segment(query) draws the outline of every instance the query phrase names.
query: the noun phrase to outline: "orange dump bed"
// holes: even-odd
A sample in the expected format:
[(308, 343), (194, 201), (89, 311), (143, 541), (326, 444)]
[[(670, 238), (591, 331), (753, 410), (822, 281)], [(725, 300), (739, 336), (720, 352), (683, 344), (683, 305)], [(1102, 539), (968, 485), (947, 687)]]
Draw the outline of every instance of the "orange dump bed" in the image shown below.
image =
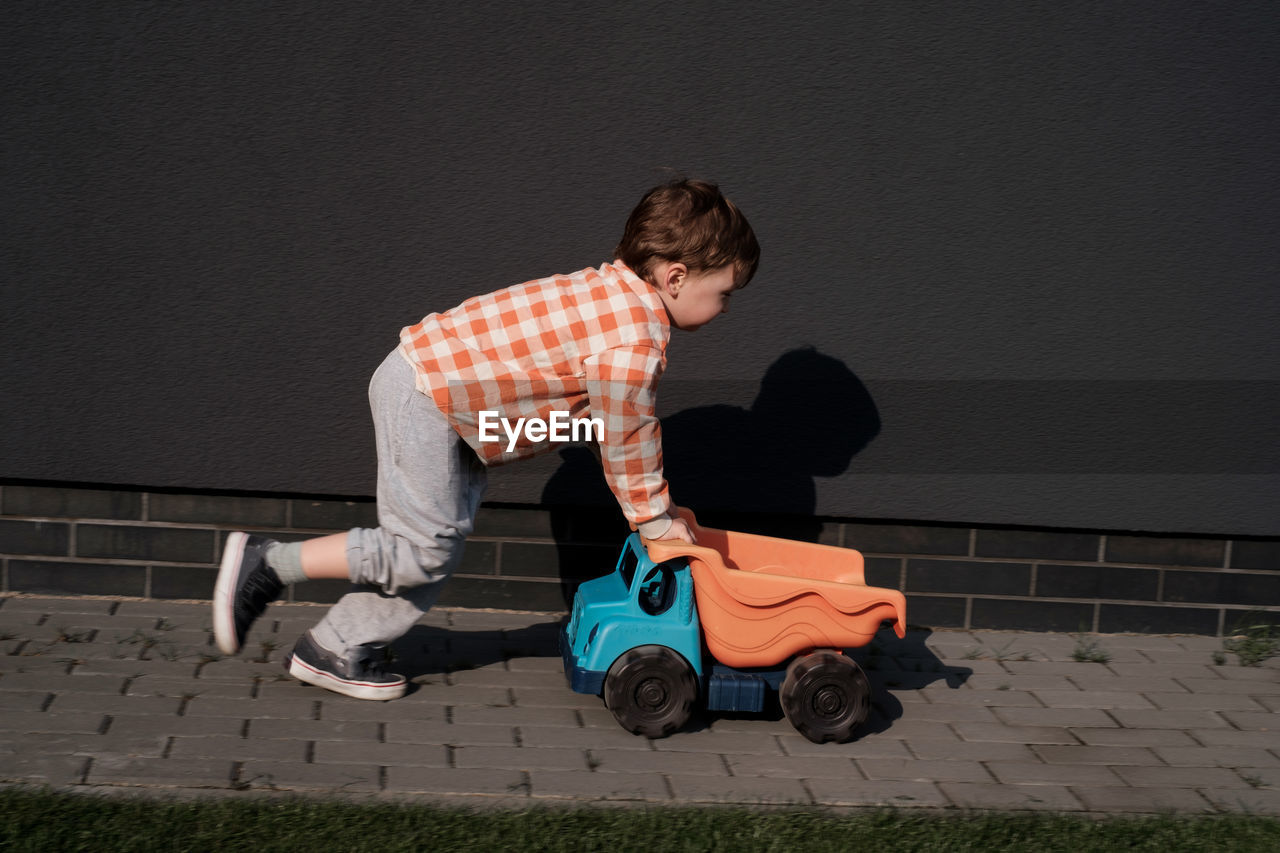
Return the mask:
[(899, 638), (905, 636), (905, 599), (900, 591), (865, 585), (862, 555), (855, 550), (697, 526), (692, 514), (682, 511), (699, 544), (691, 545), (676, 540), (644, 541), (650, 557), (656, 563), (687, 556), (691, 567), (700, 620), (708, 649), (718, 661), (736, 668), (764, 667), (779, 664), (797, 653), (817, 648), (852, 648), (868, 644), (883, 621), (891, 621)]

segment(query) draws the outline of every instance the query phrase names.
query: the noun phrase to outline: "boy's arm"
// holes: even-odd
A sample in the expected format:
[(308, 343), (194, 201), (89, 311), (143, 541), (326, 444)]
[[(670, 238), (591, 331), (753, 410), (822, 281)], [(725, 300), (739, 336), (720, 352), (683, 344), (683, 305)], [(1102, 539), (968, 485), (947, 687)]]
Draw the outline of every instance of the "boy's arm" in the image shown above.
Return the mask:
[(661, 432), (656, 412), (656, 385), (665, 364), (660, 350), (649, 347), (618, 347), (585, 359), (586, 381), (593, 416), (601, 418), (603, 430), (599, 443), (601, 462), (606, 482), (618, 500), (625, 517), (637, 527), (647, 539), (664, 539), (672, 527), (671, 506), (667, 485), (662, 472)]

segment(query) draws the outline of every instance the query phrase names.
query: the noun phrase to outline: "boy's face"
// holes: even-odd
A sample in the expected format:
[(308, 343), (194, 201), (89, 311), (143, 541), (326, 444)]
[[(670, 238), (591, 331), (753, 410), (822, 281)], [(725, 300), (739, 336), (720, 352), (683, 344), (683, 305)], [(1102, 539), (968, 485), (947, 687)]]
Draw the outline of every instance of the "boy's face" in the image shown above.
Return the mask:
[(659, 282), (658, 291), (666, 307), (672, 324), (683, 330), (694, 331), (728, 310), (731, 293), (736, 289), (733, 266), (729, 265), (711, 270), (691, 271), (681, 263), (665, 265), (658, 275)]

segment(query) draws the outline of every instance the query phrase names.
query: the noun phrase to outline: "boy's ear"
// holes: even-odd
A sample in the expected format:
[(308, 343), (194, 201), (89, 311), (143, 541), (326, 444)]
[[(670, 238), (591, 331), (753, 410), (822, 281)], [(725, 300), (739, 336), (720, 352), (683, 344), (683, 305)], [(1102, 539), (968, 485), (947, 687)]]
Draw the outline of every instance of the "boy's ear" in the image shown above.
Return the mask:
[(688, 267), (682, 263), (675, 262), (666, 266), (662, 273), (662, 288), (671, 295), (675, 296), (680, 290), (688, 273)]

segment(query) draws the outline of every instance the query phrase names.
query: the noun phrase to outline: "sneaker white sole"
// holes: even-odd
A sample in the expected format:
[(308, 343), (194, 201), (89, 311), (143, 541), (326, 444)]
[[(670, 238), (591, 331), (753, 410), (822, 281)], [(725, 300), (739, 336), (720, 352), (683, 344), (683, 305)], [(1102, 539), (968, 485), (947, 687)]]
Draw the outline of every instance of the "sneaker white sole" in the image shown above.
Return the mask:
[(240, 645), (236, 639), (234, 616), (234, 594), (238, 579), (238, 573), (248, 536), (242, 532), (233, 532), (228, 537), (224, 550), (214, 591), (213, 612), (213, 623), (216, 642), (220, 652), (230, 655), (240, 652)]
[(407, 685), (406, 681), (382, 684), (369, 682), (358, 682), (341, 679), (329, 673), (310, 666), (292, 655), (288, 670), (289, 674), (301, 681), (358, 699), (381, 701), (397, 699), (405, 694)]

